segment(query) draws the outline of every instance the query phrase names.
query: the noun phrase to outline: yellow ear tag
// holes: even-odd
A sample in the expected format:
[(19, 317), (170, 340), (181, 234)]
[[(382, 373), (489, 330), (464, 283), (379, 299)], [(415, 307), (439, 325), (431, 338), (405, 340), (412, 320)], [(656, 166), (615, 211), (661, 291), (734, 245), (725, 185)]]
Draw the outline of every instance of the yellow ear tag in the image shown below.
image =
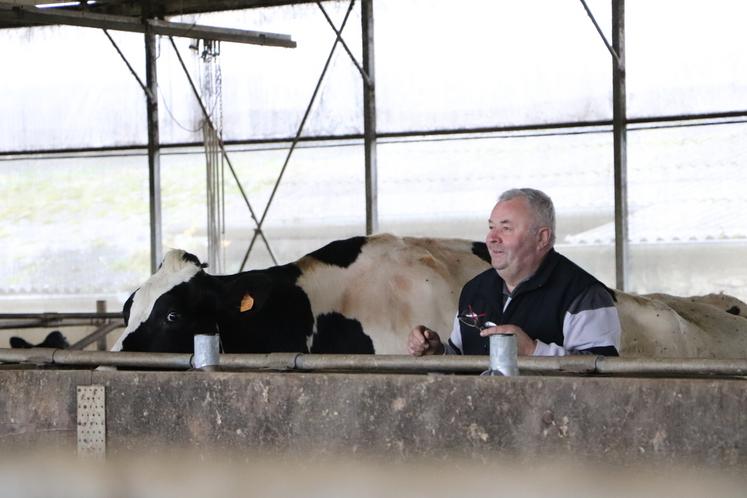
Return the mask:
[(253, 305), (254, 305), (254, 301), (253, 297), (249, 294), (245, 294), (241, 301), (240, 306), (240, 312), (244, 312), (252, 309)]

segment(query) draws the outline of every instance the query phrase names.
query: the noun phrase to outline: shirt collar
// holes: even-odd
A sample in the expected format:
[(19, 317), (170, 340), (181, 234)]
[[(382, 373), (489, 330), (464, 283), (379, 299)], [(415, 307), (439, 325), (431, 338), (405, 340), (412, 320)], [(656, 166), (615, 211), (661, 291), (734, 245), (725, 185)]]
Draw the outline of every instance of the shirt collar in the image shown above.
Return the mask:
[(520, 293), (527, 292), (538, 288), (544, 285), (547, 281), (558, 261), (558, 254), (552, 247), (549, 252), (546, 254), (536, 272), (521, 282), (515, 287), (513, 292), (509, 294), (505, 281), (503, 281), (502, 288), (504, 294), (513, 297)]

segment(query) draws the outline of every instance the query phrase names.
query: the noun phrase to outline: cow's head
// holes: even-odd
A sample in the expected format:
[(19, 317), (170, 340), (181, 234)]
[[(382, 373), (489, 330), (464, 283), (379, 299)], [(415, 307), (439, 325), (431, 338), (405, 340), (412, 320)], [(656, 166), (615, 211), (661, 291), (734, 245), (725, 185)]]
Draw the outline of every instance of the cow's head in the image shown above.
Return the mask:
[(126, 328), (113, 350), (157, 352), (192, 352), (194, 333), (215, 333), (214, 317), (215, 297), (210, 287), (210, 278), (204, 273), (202, 264), (196, 256), (180, 250), (172, 250), (167, 253), (158, 271), (133, 293), (124, 305), (123, 312)]
[(203, 269), (206, 265), (202, 264), (197, 257), (182, 250), (172, 250), (167, 253), (158, 271), (130, 296), (123, 308), (126, 329), (112, 350), (131, 351), (188, 353), (193, 351), (194, 335), (222, 333), (221, 328), (227, 324), (235, 324), (253, 313), (263, 304), (267, 293), (267, 279), (254, 275), (251, 282), (247, 283), (248, 277), (208, 275)]

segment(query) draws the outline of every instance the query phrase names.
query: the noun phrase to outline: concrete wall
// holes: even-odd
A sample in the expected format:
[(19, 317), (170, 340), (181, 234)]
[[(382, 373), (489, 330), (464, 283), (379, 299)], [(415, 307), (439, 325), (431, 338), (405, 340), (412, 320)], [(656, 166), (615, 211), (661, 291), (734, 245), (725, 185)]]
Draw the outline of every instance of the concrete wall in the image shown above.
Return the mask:
[(744, 380), (600, 378), (523, 376), (512, 378), (442, 375), (423, 375), (179, 372), (146, 372), (0, 369), (0, 431), (3, 451), (51, 446), (74, 454), (76, 442), (76, 385), (101, 384), (106, 388), (107, 454), (113, 457), (176, 447), (225, 450), (272, 455), (292, 453), (381, 455), (395, 460), (413, 457), (506, 458), (524, 462), (558, 458), (628, 465), (637, 462), (724, 468), (747, 468), (747, 388)]

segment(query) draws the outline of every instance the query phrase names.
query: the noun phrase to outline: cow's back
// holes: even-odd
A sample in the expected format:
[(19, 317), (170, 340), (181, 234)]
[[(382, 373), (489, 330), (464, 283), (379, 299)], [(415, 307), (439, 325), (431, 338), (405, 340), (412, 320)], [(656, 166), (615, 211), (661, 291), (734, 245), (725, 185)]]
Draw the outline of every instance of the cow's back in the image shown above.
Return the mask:
[[(414, 325), (423, 324), (439, 332), (445, 342), (452, 327), (461, 288), (469, 280), (490, 266), (487, 261), (476, 255), (476, 248), (484, 250), (484, 245), (461, 239), (443, 239), (408, 237), (380, 234), (342, 241), (342, 257), (337, 262), (336, 251), (323, 251), (323, 257), (316, 257), (313, 253), (295, 262), (302, 273), (297, 282), (308, 297), (315, 320), (324, 313), (337, 313), (359, 322), (365, 334), (370, 336), (377, 354), (406, 354), (406, 336)], [(732, 312), (745, 313), (747, 305), (728, 295), (713, 295), (682, 298), (663, 294), (638, 295), (615, 291), (622, 330), (620, 354), (627, 356), (661, 357), (747, 358), (747, 318)]]
[(451, 330), (461, 288), (468, 280), (489, 267), (488, 263), (475, 254), (476, 243), (464, 240), (405, 237), (380, 234), (366, 238), (357, 257), (340, 265), (328, 260), (323, 262), (311, 255), (303, 257), (296, 263), (302, 272), (297, 284), (306, 292), (316, 319), (320, 314), (335, 312), (360, 322), (363, 331), (372, 339), (376, 354), (406, 354), (406, 336), (414, 325), (423, 324), (440, 332), (444, 341)]
[(747, 318), (727, 312), (731, 307), (740, 303), (745, 310), (745, 304), (729, 296), (719, 298), (715, 295), (688, 297), (679, 297), (662, 294), (636, 295), (616, 291), (617, 305), (623, 331), (621, 349), (621, 354), (629, 356), (687, 358), (747, 358)]

